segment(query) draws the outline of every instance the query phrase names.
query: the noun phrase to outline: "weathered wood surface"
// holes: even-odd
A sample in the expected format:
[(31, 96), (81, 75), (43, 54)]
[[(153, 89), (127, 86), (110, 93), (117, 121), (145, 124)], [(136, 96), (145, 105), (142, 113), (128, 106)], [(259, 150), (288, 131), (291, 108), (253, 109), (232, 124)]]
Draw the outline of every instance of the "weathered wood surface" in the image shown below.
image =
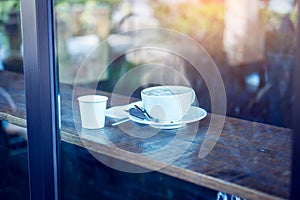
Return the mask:
[[(112, 120), (107, 118), (105, 128), (100, 130), (77, 130), (74, 122), (78, 113), (76, 98), (74, 102), (74, 119), (72, 111), (72, 87), (68, 85), (61, 85), (61, 110), (62, 128), (61, 137), (63, 141), (84, 147), (92, 151), (125, 161), (150, 170), (158, 170), (163, 173), (203, 186), (232, 194), (248, 199), (287, 199), (289, 195), (289, 188), (291, 173), (291, 147), (292, 131), (288, 129), (227, 117), (221, 136), (211, 152), (204, 159), (199, 159), (198, 155), (201, 145), (205, 139), (211, 115), (198, 123), (189, 124), (184, 128), (172, 130), (163, 130), (153, 134), (154, 129), (148, 126), (140, 126), (130, 121), (118, 127), (111, 127)], [(0, 72), (0, 87), (4, 88), (12, 97), (18, 109), (13, 110), (2, 95), (0, 95), (0, 118), (21, 126), (26, 126), (24, 89), (22, 76), (8, 72)], [(166, 148), (158, 154), (150, 154), (161, 149), (171, 143), (170, 148)], [(78, 93), (87, 94), (88, 89), (81, 88)], [(194, 138), (191, 133), (196, 127), (197, 132)], [(121, 103), (122, 97), (118, 97), (116, 101)], [(215, 130), (221, 129), (216, 124)], [(186, 144), (188, 148), (182, 152)], [(130, 130), (129, 134), (126, 130)], [(101, 94), (109, 95), (108, 93)]]

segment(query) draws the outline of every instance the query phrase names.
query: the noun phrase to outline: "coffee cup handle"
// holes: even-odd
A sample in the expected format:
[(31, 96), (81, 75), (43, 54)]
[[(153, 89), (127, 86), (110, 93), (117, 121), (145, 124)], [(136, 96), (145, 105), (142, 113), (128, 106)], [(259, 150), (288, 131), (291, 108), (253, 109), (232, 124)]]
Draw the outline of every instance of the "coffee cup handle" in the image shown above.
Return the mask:
[(191, 103), (192, 105), (194, 103), (196, 96), (195, 92), (196, 91), (192, 90), (193, 95)]

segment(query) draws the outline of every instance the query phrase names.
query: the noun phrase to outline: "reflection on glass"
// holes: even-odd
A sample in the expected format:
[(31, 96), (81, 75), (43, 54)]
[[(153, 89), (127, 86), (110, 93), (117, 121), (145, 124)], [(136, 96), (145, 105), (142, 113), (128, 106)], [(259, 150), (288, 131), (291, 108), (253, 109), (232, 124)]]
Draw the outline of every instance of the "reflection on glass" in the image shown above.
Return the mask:
[[(293, 99), (291, 88), (291, 77), (294, 67), (295, 37), (297, 10), (294, 1), (271, 0), (267, 1), (253, 0), (213, 0), (209, 1), (187, 0), (168, 1), (164, 0), (80, 0), (74, 1), (60, 0), (55, 2), (57, 33), (57, 39), (60, 79), (61, 84), (78, 84), (85, 87), (111, 92), (118, 88), (118, 82), (131, 73), (138, 67), (146, 64), (151, 69), (150, 61), (165, 65), (166, 69), (180, 67), (180, 70), (176, 69), (184, 79), (188, 81), (195, 91), (198, 99), (199, 106), (211, 113), (211, 104), (210, 93), (202, 76), (193, 70), (193, 66), (178, 56), (169, 53), (150, 50), (125, 52), (132, 47), (138, 47), (142, 37), (149, 39), (146, 34), (137, 38), (125, 32), (143, 28), (167, 28), (187, 35), (204, 48), (216, 64), (224, 82), (227, 98), (227, 116), (290, 128), (291, 124), (291, 103)], [(131, 76), (124, 87), (131, 88), (137, 87), (137, 91), (132, 91), (132, 96), (140, 98), (139, 90), (150, 85), (143, 85), (140, 76)], [(193, 48), (177, 41), (171, 41), (185, 52), (190, 52), (191, 56), (197, 57)], [(173, 74), (166, 74), (165, 79), (176, 82)], [(118, 94), (128, 95), (124, 90), (117, 90)], [(95, 160), (92, 161), (84, 156), (92, 164), (97, 165)], [(106, 46), (97, 47), (107, 40)], [(213, 82), (217, 77), (208, 77)], [(66, 150), (66, 159), (70, 152)], [(171, 42), (167, 39), (160, 42)], [(90, 187), (98, 187), (92, 183)], [(66, 191), (70, 180), (65, 186)], [(81, 181), (84, 175), (77, 180)], [(160, 70), (162, 75), (165, 70)], [(76, 78), (80, 70), (80, 76)], [(99, 75), (99, 71), (105, 72)], [(206, 63), (205, 58), (202, 63)], [(80, 170), (84, 171), (84, 167)]]
[[(58, 50), (59, 56), (60, 82), (74, 84), (75, 78), (82, 64), (90, 65), (85, 72), (85, 76), (77, 81), (83, 85), (88, 86), (99, 81), (99, 88), (111, 92), (114, 88), (116, 82), (129, 70), (141, 64), (142, 57), (137, 57), (133, 60), (130, 55), (119, 55), (118, 59), (108, 63), (113, 57), (136, 42), (132, 38), (117, 34), (138, 28), (149, 27), (160, 27), (172, 29), (188, 35), (205, 48), (219, 68), (226, 87), (228, 102), (227, 115), (240, 118), (287, 127), (290, 127), (290, 106), (292, 98), (291, 89), (291, 72), (293, 68), (294, 58), (296, 8), (292, 1), (286, 2), (281, 7), (272, 1), (266, 3), (262, 1), (241, 1), (237, 3), (231, 0), (221, 1), (177, 1), (170, 3), (163, 1), (145, 0), (141, 1), (125, 0), (104, 1), (88, 0), (84, 1), (56, 1)], [(202, 82), (201, 78), (193, 77), (193, 73), (186, 70), (183, 75), (187, 77), (201, 99), (200, 105), (210, 111), (210, 101), (206, 86)], [(109, 37), (107, 48), (96, 48)], [(104, 73), (99, 77), (93, 72), (104, 69)], [(89, 57), (91, 51), (94, 57)]]
[(3, 199), (29, 199), (29, 185), (27, 153), (27, 133), (26, 128), (21, 128), (27, 125), (20, 119), (16, 119), (12, 116), (16, 116), (21, 118), (25, 116), (25, 97), (23, 71), (22, 46), (20, 12), (20, 1), (11, 1), (0, 1), (0, 105), (1, 109), (0, 130), (0, 171), (1, 175), (0, 184), (0, 197)]

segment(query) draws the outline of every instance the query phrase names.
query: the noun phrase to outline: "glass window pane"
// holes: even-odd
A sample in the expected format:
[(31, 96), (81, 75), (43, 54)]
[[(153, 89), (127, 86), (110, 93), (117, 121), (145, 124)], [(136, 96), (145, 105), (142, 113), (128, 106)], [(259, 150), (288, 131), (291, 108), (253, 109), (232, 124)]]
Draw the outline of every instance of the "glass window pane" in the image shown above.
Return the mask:
[(20, 2), (15, 0), (11, 0), (7, 1), (0, 1), (0, 86), (0, 153), (1, 165), (0, 169), (1, 173), (0, 186), (0, 196), (4, 199), (29, 199), (29, 186), (27, 144), (27, 136), (25, 116), (26, 107), (25, 102), (25, 96), (23, 70), (22, 51), (21, 25), (20, 14)]
[[(239, 191), (227, 188), (226, 184), (219, 187), (187, 178), (187, 174), (173, 173), (168, 170), (172, 167), (211, 177), (252, 190), (263, 192), (257, 195), (269, 195), (284, 198), (289, 196), (291, 145), (291, 105), (293, 101), (292, 84), (292, 75), (295, 62), (295, 45), (298, 13), (296, 1), (272, 0), (268, 1), (256, 0), (214, 0), (208, 1), (186, 0), (175, 1), (155, 0), (81, 0), (75, 1), (59, 0), (55, 2), (60, 91), (62, 103), (61, 115), (62, 121), (62, 191), (64, 197), (77, 198), (82, 195), (87, 197), (91, 190), (103, 197), (119, 197), (117, 193), (121, 193), (130, 198), (149, 193), (165, 196), (166, 192), (178, 195), (175, 188), (179, 185), (185, 185), (194, 189), (189, 190), (183, 189), (182, 194), (192, 193), (198, 190), (205, 190), (208, 199), (224, 195), (236, 195), (246, 199), (251, 197), (245, 190)], [(148, 108), (146, 100), (142, 98), (141, 91), (147, 87), (177, 85), (193, 88), (196, 101), (191, 105), (185, 101), (178, 103), (173, 108), (171, 116), (180, 113), (181, 118), (177, 120), (162, 120), (161, 116), (167, 117), (170, 112), (165, 112), (172, 100), (163, 105), (161, 100), (154, 102), (162, 109)], [(82, 112), (88, 112), (88, 105), (79, 105), (78, 96), (101, 94), (108, 97), (107, 108), (114, 107), (106, 112), (104, 128), (95, 122), (93, 110), (85, 116)], [(147, 184), (143, 182), (148, 173), (135, 174), (127, 173), (137, 166), (154, 169), (152, 161), (166, 164), (166, 176), (158, 172), (150, 172), (152, 178)], [(178, 157), (168, 154), (152, 157), (147, 153), (164, 149), (162, 145), (180, 144), (190, 140), (189, 148), (175, 149), (184, 153)], [(127, 105), (132, 102), (137, 102), (151, 117), (155, 116), (153, 122), (138, 110)], [(185, 132), (182, 141), (175, 143), (171, 134)], [(203, 120), (199, 113), (191, 113), (193, 109), (197, 111), (201, 108), (209, 114)], [(188, 104), (187, 112), (175, 111), (178, 105)], [(81, 191), (74, 192), (70, 189), (83, 183), (90, 183), (81, 187)], [(118, 185), (122, 178), (131, 180), (124, 186)], [(149, 163), (141, 164), (138, 159), (150, 159)], [(203, 149), (207, 149), (204, 158), (199, 158)], [(280, 167), (272, 171), (266, 170), (275, 165)], [(162, 184), (158, 186), (155, 182), (161, 179)], [(73, 169), (75, 176), (68, 175)], [(169, 96), (155, 93), (154, 96)], [(272, 182), (278, 190), (272, 189)], [(143, 183), (144, 187), (134, 185)], [(285, 159), (284, 165), (279, 159)], [(99, 129), (90, 130), (91, 126)], [(190, 132), (195, 129), (195, 136)], [(269, 159), (264, 160), (265, 153)], [(256, 180), (267, 180), (262, 182)]]

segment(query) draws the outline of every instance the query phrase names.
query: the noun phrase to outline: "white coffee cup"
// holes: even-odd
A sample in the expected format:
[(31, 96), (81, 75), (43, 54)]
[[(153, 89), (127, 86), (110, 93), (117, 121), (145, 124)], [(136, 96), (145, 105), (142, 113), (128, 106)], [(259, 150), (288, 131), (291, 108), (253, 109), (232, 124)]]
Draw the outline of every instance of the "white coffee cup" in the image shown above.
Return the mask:
[(161, 122), (165, 122), (180, 121), (184, 115), (188, 112), (191, 106), (195, 99), (195, 93), (193, 89), (188, 87), (182, 86), (156, 86), (154, 87), (146, 88), (141, 91), (141, 96), (144, 108), (148, 113), (152, 117), (159, 120)]
[(105, 113), (108, 97), (99, 95), (88, 95), (84, 96), (78, 97), (80, 112), (82, 127), (88, 129), (99, 129), (104, 127), (105, 123)]

